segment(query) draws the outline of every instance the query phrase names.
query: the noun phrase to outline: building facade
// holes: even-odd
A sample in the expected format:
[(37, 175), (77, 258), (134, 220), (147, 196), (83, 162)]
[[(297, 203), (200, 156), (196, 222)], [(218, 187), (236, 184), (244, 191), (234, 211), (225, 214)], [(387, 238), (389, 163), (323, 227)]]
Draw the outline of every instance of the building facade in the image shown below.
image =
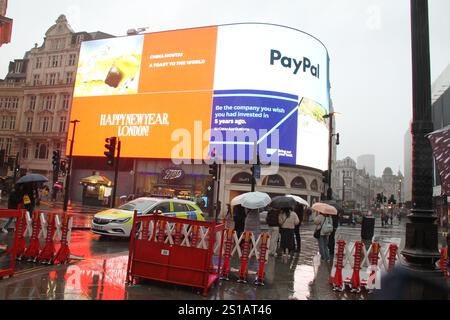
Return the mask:
[(357, 158), (357, 168), (361, 170), (363, 169), (371, 176), (375, 176), (375, 155), (362, 155)]
[[(434, 130), (438, 130), (448, 126), (450, 126), (450, 64), (444, 71), (432, 86), (432, 115)], [(441, 187), (440, 176), (435, 164), (434, 167), (434, 184), (433, 195), (435, 208), (440, 218), (440, 225), (447, 227), (450, 213), (450, 209), (449, 205), (450, 201), (450, 195), (444, 194)]]
[(64, 15), (61, 15), (45, 34), (44, 42), (41, 46), (37, 45), (25, 54), (24, 58), (10, 63), (9, 71), (6, 77), (0, 84), (0, 148), (6, 151), (7, 156), (12, 157), (18, 156), (22, 173), (32, 172), (51, 176), (53, 170), (51, 160), (53, 151), (58, 150), (64, 155), (66, 151), (67, 134), (69, 127), (69, 116), (76, 73), (79, 51), (81, 42), (97, 39), (114, 37), (101, 32), (88, 33), (84, 32), (74, 32)]

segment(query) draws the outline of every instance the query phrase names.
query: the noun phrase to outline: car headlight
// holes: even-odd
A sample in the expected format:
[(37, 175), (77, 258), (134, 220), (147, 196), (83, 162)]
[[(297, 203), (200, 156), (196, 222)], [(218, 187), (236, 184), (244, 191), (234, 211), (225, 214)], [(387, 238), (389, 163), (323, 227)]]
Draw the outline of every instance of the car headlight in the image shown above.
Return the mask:
[(123, 224), (129, 222), (131, 219), (131, 217), (127, 218), (125, 218), (113, 220), (112, 222), (114, 223), (118, 223)]

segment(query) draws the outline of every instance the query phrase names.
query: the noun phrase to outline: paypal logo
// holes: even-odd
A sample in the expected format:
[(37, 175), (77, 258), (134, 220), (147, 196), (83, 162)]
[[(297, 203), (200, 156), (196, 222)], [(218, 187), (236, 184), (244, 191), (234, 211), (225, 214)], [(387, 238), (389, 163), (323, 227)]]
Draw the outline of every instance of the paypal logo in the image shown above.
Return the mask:
[(309, 58), (305, 57), (298, 59), (286, 56), (284, 56), (280, 51), (272, 49), (270, 56), (270, 64), (273, 65), (279, 63), (285, 68), (291, 69), (293, 74), (296, 75), (301, 71), (305, 73), (309, 72), (313, 77), (320, 79), (320, 64), (314, 65)]

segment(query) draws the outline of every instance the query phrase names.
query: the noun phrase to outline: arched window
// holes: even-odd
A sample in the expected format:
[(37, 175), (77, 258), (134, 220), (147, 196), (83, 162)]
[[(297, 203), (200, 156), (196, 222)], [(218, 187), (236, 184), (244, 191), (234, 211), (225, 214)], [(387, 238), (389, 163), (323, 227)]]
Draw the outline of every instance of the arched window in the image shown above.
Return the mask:
[(302, 177), (297, 177), (293, 179), (291, 183), (291, 188), (300, 189), (307, 189), (307, 185), (305, 179)]
[(266, 177), (263, 181), (263, 185), (267, 186), (284, 187), (286, 186), (285, 180), (279, 175), (273, 175)]
[(244, 184), (248, 185), (251, 184), (252, 179), (252, 175), (246, 172), (242, 172), (237, 174), (231, 179), (231, 183), (236, 184)]
[(311, 190), (314, 191), (318, 191), (318, 184), (317, 180), (313, 180), (310, 186)]

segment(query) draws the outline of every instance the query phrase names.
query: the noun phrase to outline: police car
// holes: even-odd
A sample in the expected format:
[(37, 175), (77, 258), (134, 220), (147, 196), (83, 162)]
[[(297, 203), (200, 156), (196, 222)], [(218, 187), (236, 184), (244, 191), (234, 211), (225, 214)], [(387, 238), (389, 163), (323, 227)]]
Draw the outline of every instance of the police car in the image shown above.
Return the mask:
[(94, 233), (102, 235), (121, 237), (129, 237), (133, 226), (133, 220), (135, 209), (139, 215), (156, 214), (154, 213), (162, 214), (168, 217), (173, 217), (201, 221), (205, 221), (202, 211), (194, 202), (176, 199), (141, 198), (138, 198), (119, 207), (103, 211), (98, 213), (94, 216), (91, 229)]

